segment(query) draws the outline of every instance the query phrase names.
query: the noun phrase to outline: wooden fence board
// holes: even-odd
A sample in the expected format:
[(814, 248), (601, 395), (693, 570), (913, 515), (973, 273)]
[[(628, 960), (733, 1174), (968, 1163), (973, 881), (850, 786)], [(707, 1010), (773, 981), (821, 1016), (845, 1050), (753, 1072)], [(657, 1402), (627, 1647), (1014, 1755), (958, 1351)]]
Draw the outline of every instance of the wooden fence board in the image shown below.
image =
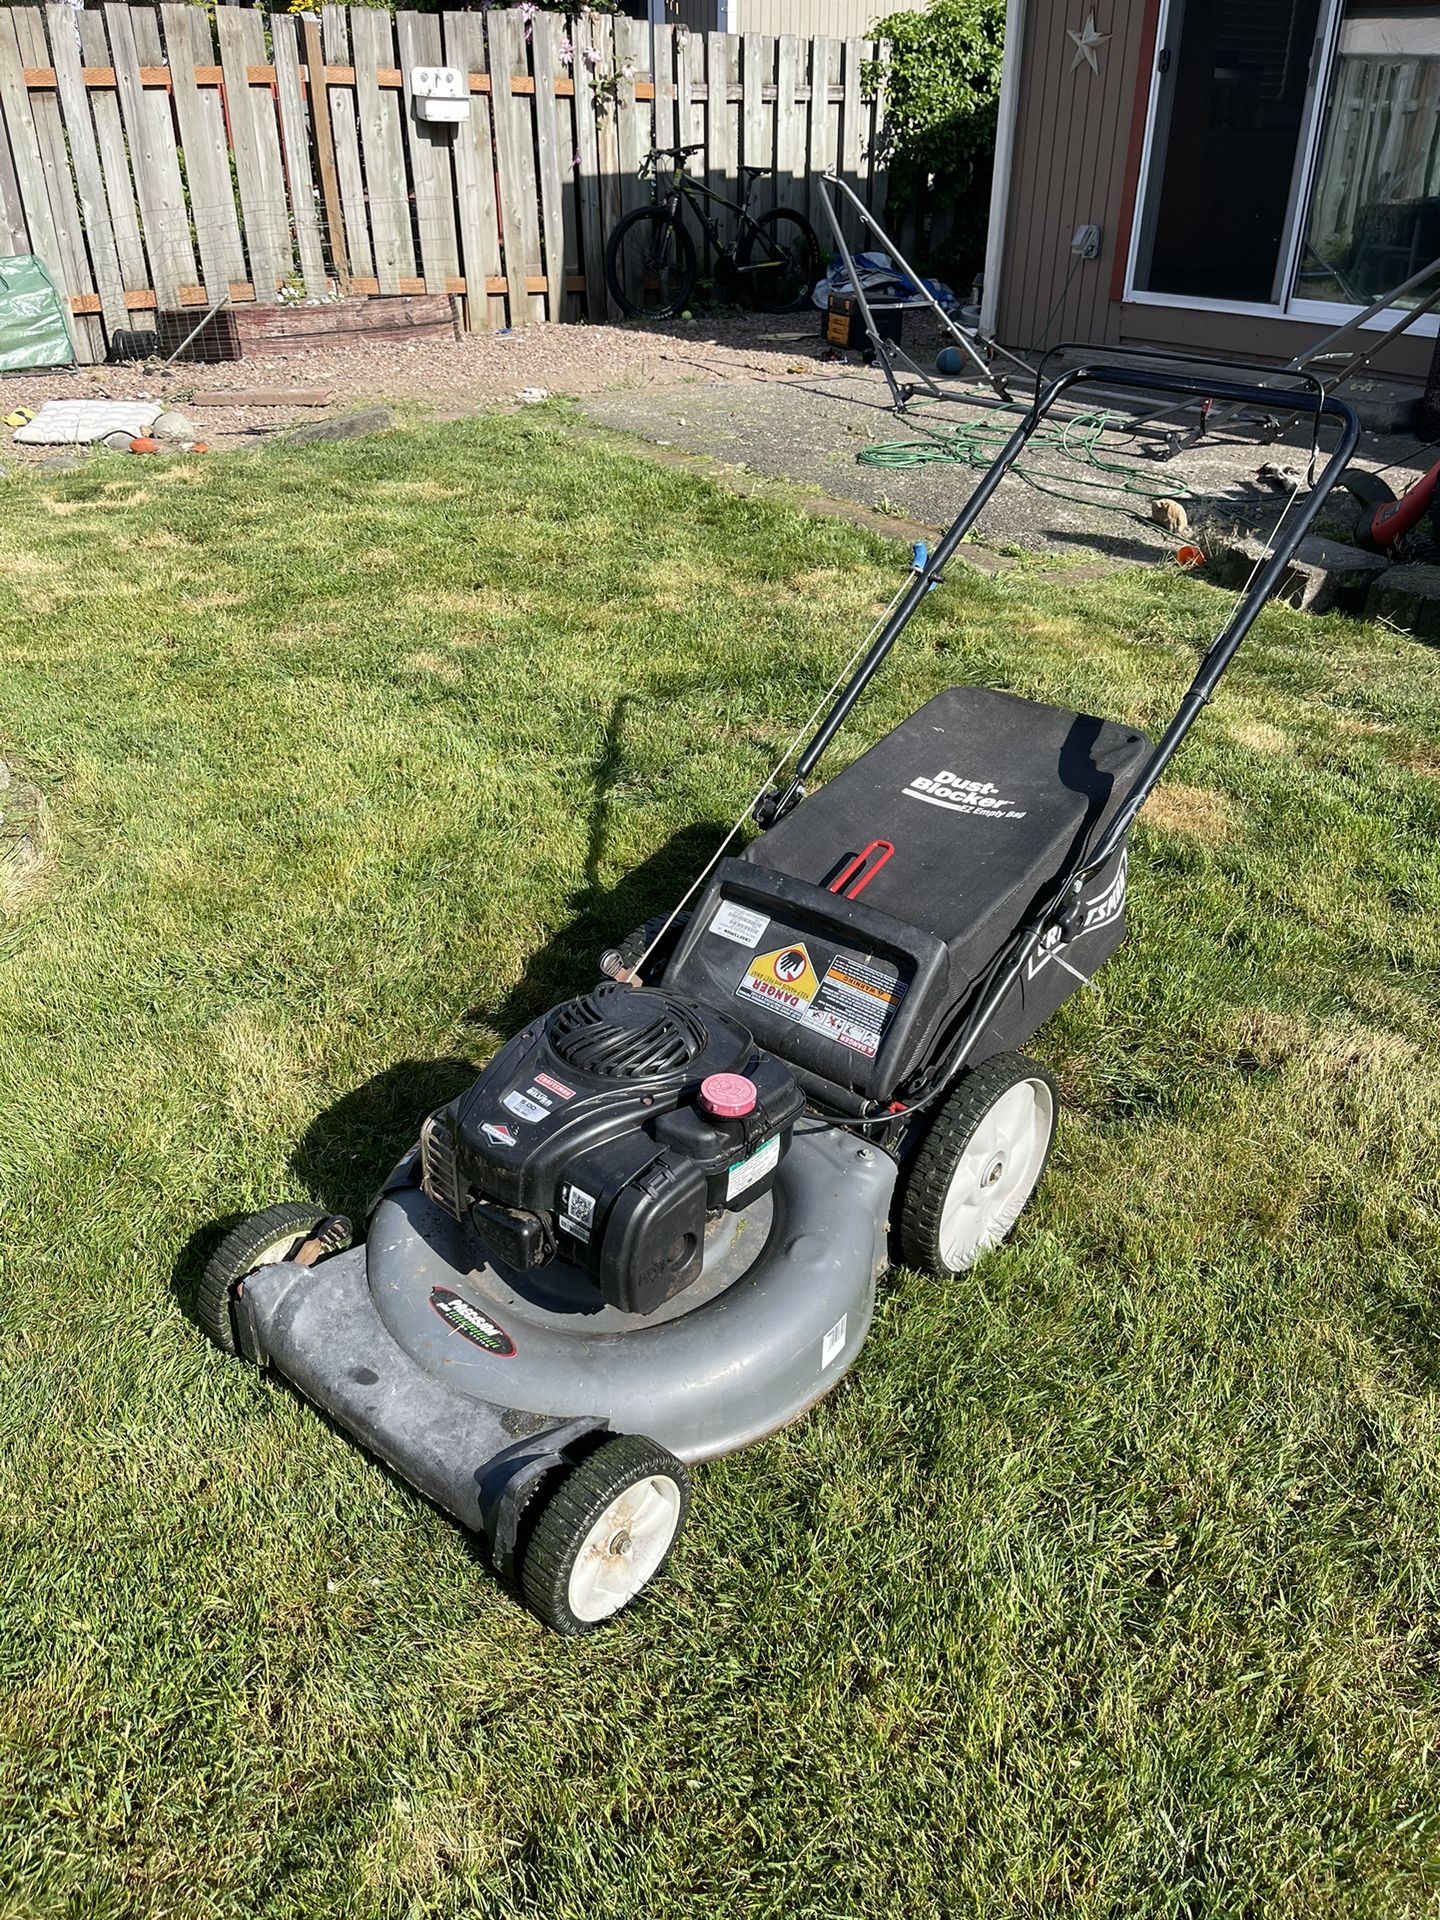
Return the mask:
[(39, 139), (24, 78), (25, 61), (17, 36), (14, 8), (0, 11), (0, 107), (10, 132), (16, 173), (30, 249), (43, 258), (53, 275), (58, 274), (60, 259), (59, 241), (49, 197)]
[(300, 23), (288, 15), (274, 14), (269, 17), (281, 136), (283, 141), (285, 176), (302, 276), (308, 295), (323, 296), (328, 290), (311, 158), (309, 122), (301, 91), (298, 34)]
[(529, 76), (522, 22), (518, 12), (491, 11), (487, 23), (506, 278), (511, 286), (511, 326), (543, 321), (547, 317), (544, 295), (525, 296), (521, 290), (531, 277), (543, 275), (530, 97), (515, 93), (507, 83), (514, 76)]
[[(291, 209), (287, 199), (273, 87), (275, 70), (266, 61), (264, 17), (250, 8), (217, 8), (217, 20), (234, 13), (240, 20), (239, 43), (244, 55), (245, 81), (238, 106), (227, 85), (227, 105), (231, 116), (249, 110), (262, 174), (268, 251), (273, 262), (276, 287), (292, 279), (295, 269)], [(255, 69), (261, 69), (262, 77), (256, 82)]]
[[(184, 182), (179, 168), (174, 120), (168, 95), (146, 86), (147, 72), (163, 60), (159, 21), (149, 7), (106, 5), (105, 13), (118, 92), (142, 222), (142, 235), (150, 268), (150, 282), (158, 293), (194, 283), (198, 276)], [(116, 15), (125, 16), (119, 48), (116, 43)]]
[[(31, 96), (31, 112), (39, 144), (58, 249), (58, 259), (52, 271), (63, 293), (76, 297), (94, 293), (95, 281), (85, 242), (84, 226), (75, 189), (59, 101), (54, 92)], [(43, 65), (50, 57), (44, 18), (39, 7), (12, 7), (18, 46), (27, 66)], [(77, 358), (89, 363), (104, 358), (104, 329), (97, 320), (87, 318), (70, 322)], [(73, 33), (73, 15), (67, 10), (66, 28)]]
[[(597, 166), (600, 194), (600, 215), (602, 236), (607, 240), (622, 216), (623, 205), (618, 120), (614, 99), (601, 96), (596, 122)], [(597, 57), (595, 72), (597, 81), (615, 72), (615, 45), (612, 20), (604, 17), (593, 17), (591, 21), (593, 44)]]
[[(505, 297), (486, 294), (486, 283), (501, 276), (502, 264), (496, 203), (490, 100), (487, 93), (471, 92), (469, 120), (457, 126), (454, 156), (457, 196), (458, 236), (467, 288), (468, 323), (471, 329), (499, 330), (508, 323)], [(442, 19), (445, 62), (466, 71), (483, 69), (486, 59), (483, 16), (472, 13), (447, 12)]]
[[(866, 122), (868, 117), (862, 94), (861, 68), (864, 55), (862, 43), (850, 39), (843, 44), (844, 62), (840, 146), (842, 176), (863, 196)], [(841, 224), (848, 244), (856, 246), (862, 239), (861, 221), (850, 202), (846, 199), (840, 213)]]
[(535, 96), (537, 178), (540, 198), (541, 234), (549, 318), (557, 322), (573, 316), (574, 300), (564, 290), (568, 261), (579, 261), (578, 237), (566, 217), (567, 181), (570, 207), (574, 205), (573, 167), (574, 139), (569, 103), (565, 102), (565, 125), (562, 139), (561, 103), (555, 95), (555, 81), (560, 69), (561, 20), (554, 14), (542, 11), (531, 21)]
[(348, 290), (349, 267), (324, 58), (318, 17), (311, 13), (302, 22), (302, 42), (308, 105), (323, 206), (322, 229), (330, 267), (340, 291)]
[[(754, 33), (743, 36), (743, 76), (744, 94), (741, 163), (746, 167), (774, 168), (775, 163), (775, 107), (773, 93), (775, 74), (776, 38), (771, 35)], [(750, 204), (753, 214), (775, 204), (775, 184), (772, 176), (760, 180)]]
[[(129, 289), (148, 286), (149, 276), (117, 93), (113, 91), (91, 92), (90, 103), (104, 182), (111, 229), (115, 240), (123, 285)], [(111, 64), (103, 13), (88, 9), (78, 14), (82, 58), (87, 68)]]
[(587, 310), (590, 319), (597, 322), (614, 317), (618, 311), (605, 283), (603, 268), (606, 231), (603, 225), (598, 114), (588, 53), (595, 49), (589, 19), (583, 16), (576, 19), (572, 27), (575, 129), (578, 164), (577, 192), (582, 238), (582, 255), (588, 295)]
[(777, 64), (775, 195), (777, 203), (803, 210), (806, 204), (809, 158), (808, 117), (810, 102), (803, 97), (809, 87), (810, 42), (788, 33), (779, 37)]
[(245, 280), (247, 270), (236, 210), (223, 119), (215, 89), (200, 89), (194, 78), (195, 66), (208, 62), (212, 51), (208, 21), (200, 8), (170, 0), (160, 10), (172, 77), (174, 105), (184, 157), (191, 213), (203, 279), (213, 301), (234, 280)]
[(436, 17), (403, 10), (396, 15), (396, 30), (403, 83), (404, 121), (415, 194), (415, 215), (419, 239), (419, 260), (427, 291), (443, 292), (447, 280), (459, 273), (459, 257), (454, 212), (454, 176), (450, 151), (457, 136), (454, 124), (422, 122), (416, 118), (410, 76), (415, 65), (443, 65), (440, 21)]
[(328, 99), (345, 236), (348, 274), (368, 279), (376, 274), (364, 185), (356, 94), (350, 56), (348, 9), (338, 5), (325, 5), (321, 13), (321, 38), (327, 61), (351, 72), (350, 84), (337, 83), (332, 74), (328, 82)]
[(382, 92), (376, 81), (377, 70), (394, 62), (391, 17), (377, 9), (357, 8), (350, 11), (350, 33), (355, 67), (356, 95), (376, 271), (382, 293), (399, 293), (401, 279), (414, 277), (416, 269), (399, 109), (394, 93)]
[(272, 297), (277, 287), (289, 277), (292, 265), (287, 218), (283, 239), (279, 228), (282, 209), (275, 204), (259, 118), (252, 110), (249, 77), (249, 37), (245, 30), (247, 17), (238, 8), (218, 7), (215, 22), (223, 75), (228, 124), (232, 141), (250, 278), (263, 298)]
[(79, 201), (80, 216), (88, 246), (105, 326), (112, 334), (129, 326), (118, 255), (108, 215), (103, 174), (87, 93), (83, 82), (80, 40), (75, 15), (67, 8), (53, 11), (50, 21), (50, 53), (56, 74), (59, 107), (64, 119)]
[(642, 75), (648, 72), (649, 29), (645, 22), (617, 16), (613, 19), (614, 59), (618, 80), (617, 130), (622, 209), (627, 213), (650, 202), (650, 185), (639, 176), (640, 165), (653, 146), (653, 118), (650, 103), (641, 101), (639, 87)]
[(808, 180), (803, 204), (819, 241), (823, 258), (828, 258), (834, 250), (833, 235), (821, 201), (821, 184), (824, 174), (838, 164), (838, 117), (830, 103), (831, 87), (839, 82), (839, 42), (828, 36), (816, 36), (811, 45), (811, 93), (808, 162)]
[[(742, 109), (738, 99), (732, 104), (732, 84), (738, 93), (740, 74), (741, 42), (739, 36), (716, 33), (707, 36), (707, 115), (709, 127), (708, 182), (712, 190), (736, 199), (742, 197), (738, 178)], [(723, 237), (728, 237), (735, 220), (722, 209), (711, 208)]]

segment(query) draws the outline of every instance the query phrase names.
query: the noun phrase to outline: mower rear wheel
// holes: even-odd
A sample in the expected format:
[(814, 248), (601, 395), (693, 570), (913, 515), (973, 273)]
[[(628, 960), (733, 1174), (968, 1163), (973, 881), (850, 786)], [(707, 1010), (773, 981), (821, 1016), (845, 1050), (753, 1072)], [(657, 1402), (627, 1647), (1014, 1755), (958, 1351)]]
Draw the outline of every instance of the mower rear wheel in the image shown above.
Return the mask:
[[(233, 1355), (239, 1351), (233, 1320), (234, 1291), (245, 1277), (264, 1266), (276, 1264), (292, 1257), (316, 1229), (333, 1217), (312, 1203), (287, 1202), (274, 1205), (243, 1220), (225, 1237), (205, 1267), (198, 1286), (195, 1304), (196, 1319), (202, 1331), (221, 1351)], [(337, 1243), (326, 1251), (341, 1251)]]
[(662, 1446), (639, 1435), (623, 1434), (606, 1441), (568, 1473), (545, 1499), (524, 1552), (520, 1584), (526, 1604), (543, 1623), (563, 1635), (591, 1632), (632, 1602), (665, 1563), (683, 1525), (689, 1505), (689, 1478), (685, 1466)]
[(962, 1076), (934, 1118), (905, 1179), (899, 1218), (900, 1253), (906, 1265), (940, 1274), (962, 1273), (972, 1266), (986, 1248), (1005, 1239), (1038, 1185), (1054, 1138), (1058, 1109), (1057, 1083), (1044, 1067), (1015, 1052), (996, 1055)]

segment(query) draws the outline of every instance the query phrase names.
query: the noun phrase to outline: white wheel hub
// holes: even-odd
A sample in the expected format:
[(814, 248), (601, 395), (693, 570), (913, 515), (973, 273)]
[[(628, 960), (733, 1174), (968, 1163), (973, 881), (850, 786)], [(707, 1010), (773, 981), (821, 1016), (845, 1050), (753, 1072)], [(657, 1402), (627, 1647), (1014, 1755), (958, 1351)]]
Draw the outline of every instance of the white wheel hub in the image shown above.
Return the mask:
[(958, 1160), (943, 1201), (938, 1236), (940, 1254), (947, 1269), (957, 1272), (967, 1269), (987, 1246), (997, 1243), (1010, 1231), (1039, 1179), (1054, 1126), (1055, 1102), (1049, 1085), (1038, 1077), (1019, 1081), (1002, 1093), (979, 1121)]
[(567, 1605), (578, 1620), (589, 1623), (603, 1619), (623, 1608), (657, 1571), (676, 1535), (682, 1515), (681, 1488), (668, 1475), (658, 1474), (640, 1479), (617, 1496), (591, 1527), (574, 1562), (567, 1584)]

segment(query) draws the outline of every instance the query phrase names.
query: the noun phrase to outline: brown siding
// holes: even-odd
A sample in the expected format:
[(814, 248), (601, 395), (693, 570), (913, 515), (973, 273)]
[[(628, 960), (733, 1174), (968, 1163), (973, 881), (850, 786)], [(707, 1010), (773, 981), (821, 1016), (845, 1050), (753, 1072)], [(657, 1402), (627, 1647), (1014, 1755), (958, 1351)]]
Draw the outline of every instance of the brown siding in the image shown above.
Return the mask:
[[(1130, 230), (1130, 186), (1126, 176), (1136, 125), (1137, 94), (1148, 77), (1147, 0), (1094, 0), (1097, 30), (1112, 37), (1098, 52), (1100, 75), (1071, 67), (1076, 52), (1067, 30), (1080, 27), (1091, 8), (1068, 0), (1027, 0), (1019, 92), (995, 328), (999, 341), (1013, 347), (1049, 347), (1068, 340), (1097, 344), (1152, 345), (1285, 362), (1331, 330), (1330, 325), (1119, 300)], [(1373, 362), (1378, 373), (1424, 378), (1434, 344), (1432, 336), (1401, 337)], [(1102, 251), (1095, 262), (1077, 261), (1068, 248), (1074, 230), (1088, 221), (1102, 226)]]
[[(1093, 9), (1098, 31), (1112, 36), (1098, 51), (1098, 76), (1084, 63), (1072, 71), (1076, 50), (1067, 30), (1081, 27), (1089, 10), (1061, 0), (1028, 0), (996, 331), (1002, 343), (1028, 347), (1051, 346), (1063, 340), (1115, 342), (1118, 321), (1111, 309), (1110, 286), (1117, 245), (1123, 243), (1124, 180), (1146, 0), (1098, 0)], [(1096, 261), (1077, 260), (1068, 244), (1076, 228), (1091, 221), (1101, 227), (1102, 252)]]

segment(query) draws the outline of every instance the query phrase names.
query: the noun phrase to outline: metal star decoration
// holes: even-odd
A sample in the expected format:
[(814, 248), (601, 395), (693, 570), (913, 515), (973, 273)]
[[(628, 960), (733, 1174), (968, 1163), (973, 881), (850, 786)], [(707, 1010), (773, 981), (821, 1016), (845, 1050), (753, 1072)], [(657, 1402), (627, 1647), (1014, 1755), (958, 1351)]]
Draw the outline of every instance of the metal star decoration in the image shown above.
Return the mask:
[(1083, 64), (1087, 64), (1092, 72), (1098, 75), (1099, 69), (1097, 49), (1113, 37), (1108, 33), (1098, 33), (1094, 16), (1093, 10), (1088, 13), (1083, 30), (1066, 30), (1077, 50), (1070, 69), (1073, 73)]

